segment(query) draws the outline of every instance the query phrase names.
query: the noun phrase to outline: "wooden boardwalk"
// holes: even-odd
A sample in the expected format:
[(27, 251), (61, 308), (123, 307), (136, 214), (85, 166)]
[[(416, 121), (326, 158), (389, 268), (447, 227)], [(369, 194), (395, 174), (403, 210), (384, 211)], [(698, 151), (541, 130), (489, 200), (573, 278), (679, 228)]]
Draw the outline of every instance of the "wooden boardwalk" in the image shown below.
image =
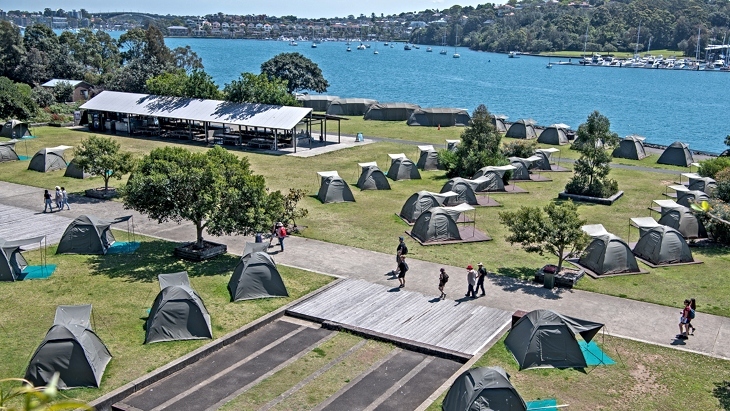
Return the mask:
[[(69, 211), (53, 213), (42, 213), (42, 208), (37, 211), (33, 211), (23, 208), (14, 207), (0, 204), (0, 238), (10, 241), (24, 239), (41, 236), (46, 236), (47, 245), (58, 243), (66, 228), (76, 216)], [(23, 246), (23, 249), (35, 249), (39, 247), (39, 243)], [(39, 207), (43, 207), (40, 203)]]
[(416, 292), (395, 289), (361, 280), (347, 279), (287, 310), (288, 314), (322, 322), (326, 321), (364, 330), (380, 336), (391, 336), (393, 341), (408, 341), (434, 349), (457, 353), (462, 356), (471, 357), (496, 337), (511, 322), (511, 313), (501, 310), (468, 303), (449, 300), (438, 300)]

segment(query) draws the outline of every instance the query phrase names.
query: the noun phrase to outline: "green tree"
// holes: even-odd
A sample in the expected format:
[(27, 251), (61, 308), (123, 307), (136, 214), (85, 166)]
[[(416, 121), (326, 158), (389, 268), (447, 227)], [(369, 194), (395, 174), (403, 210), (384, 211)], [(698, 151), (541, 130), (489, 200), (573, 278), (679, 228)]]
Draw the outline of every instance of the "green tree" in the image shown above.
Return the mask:
[(322, 72), (318, 65), (311, 60), (299, 53), (281, 53), (262, 64), (261, 69), (262, 74), (266, 74), (270, 80), (276, 78), (287, 81), (287, 89), (290, 94), (297, 91), (311, 90), (320, 93), (326, 92), (329, 84), (323, 76)]
[(225, 85), (223, 92), (227, 101), (243, 103), (244, 102), (277, 105), (299, 106), (300, 104), (293, 95), (287, 91), (287, 85), (286, 81), (278, 78), (270, 78), (265, 74), (256, 75), (252, 73), (242, 73), (239, 79)]
[(217, 146), (207, 152), (194, 153), (181, 147), (167, 147), (154, 149), (142, 159), (136, 170), (130, 177), (124, 192), (124, 206), (145, 214), (161, 223), (169, 220), (177, 222), (188, 221), (196, 226), (196, 247), (204, 247), (203, 230), (215, 236), (235, 234), (246, 235), (265, 230), (283, 210), (280, 192), (268, 194), (263, 177), (252, 172), (247, 159), (238, 157), (224, 149)]
[(135, 164), (131, 153), (120, 151), (120, 144), (109, 137), (104, 137), (90, 136), (88, 139), (82, 140), (79, 146), (74, 149), (74, 158), (79, 168), (92, 175), (97, 176), (101, 176), (104, 180), (104, 188), (106, 192), (109, 187), (109, 181), (112, 177), (120, 181), (124, 174), (130, 173), (133, 169)]
[(0, 22), (0, 76), (13, 78), (14, 72), (16, 68), (20, 63), (25, 52), (19, 28), (8, 21), (4, 20)]
[(189, 72), (196, 70), (203, 70), (204, 67), (202, 63), (202, 59), (198, 56), (196, 52), (192, 50), (190, 46), (186, 45), (185, 47), (178, 47), (172, 50), (173, 59), (176, 67), (183, 69)]
[(561, 204), (550, 203), (543, 208), (522, 206), (517, 211), (499, 212), (500, 221), (507, 226), (511, 233), (505, 238), (510, 244), (519, 243), (527, 252), (536, 253), (542, 256), (546, 253), (558, 258), (558, 273), (562, 268), (563, 262), (567, 255), (583, 250), (589, 241), (589, 236), (580, 229), (586, 223), (579, 215), (576, 207), (570, 200)]
[(480, 168), (490, 165), (505, 165), (507, 161), (500, 151), (501, 137), (492, 123), (491, 116), (486, 106), (482, 104), (473, 111), (470, 123), (462, 132), (461, 141), (454, 152), (443, 150), (439, 152), (439, 163), (446, 169), (448, 177), (459, 177), (471, 178)]
[(165, 73), (147, 80), (146, 85), (150, 93), (158, 95), (206, 99), (217, 99), (221, 98), (222, 94), (209, 75), (201, 70), (195, 70), (189, 74), (184, 69), (180, 69)]
[(69, 101), (73, 95), (74, 89), (69, 82), (64, 81), (56, 84), (56, 85), (53, 89), (54, 98), (56, 102), (63, 103)]
[(31, 96), (30, 90), (26, 93), (21, 86), (28, 88), (28, 86), (14, 83), (13, 81), (5, 77), (0, 77), (0, 103), (0, 118), (16, 118), (22, 120), (26, 120), (30, 118), (35, 114), (37, 107)]
[(574, 175), (565, 188), (567, 193), (607, 198), (618, 192), (618, 185), (616, 181), (608, 178), (612, 156), (608, 150), (612, 150), (619, 142), (618, 135), (610, 130), (610, 122), (607, 117), (601, 115), (597, 110), (589, 115), (586, 123), (579, 125), (574, 144), (582, 155), (576, 162), (574, 168)]

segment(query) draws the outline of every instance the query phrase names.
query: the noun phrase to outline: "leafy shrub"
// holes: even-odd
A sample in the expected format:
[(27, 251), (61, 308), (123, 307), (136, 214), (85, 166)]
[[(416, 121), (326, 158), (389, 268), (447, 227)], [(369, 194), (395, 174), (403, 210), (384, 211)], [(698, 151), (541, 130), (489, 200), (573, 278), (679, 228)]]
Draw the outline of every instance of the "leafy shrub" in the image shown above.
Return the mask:
[(535, 152), (538, 147), (537, 141), (531, 140), (518, 140), (509, 143), (502, 148), (504, 155), (508, 157), (515, 157), (526, 158), (532, 156)]
[(711, 210), (710, 212), (711, 216), (707, 213), (699, 212), (696, 213), (698, 217), (704, 225), (709, 235), (718, 243), (726, 245), (730, 245), (730, 224), (725, 223), (730, 221), (730, 204), (717, 200), (710, 200)]
[(576, 175), (567, 183), (565, 190), (568, 193), (602, 198), (606, 198), (610, 197), (618, 192), (618, 185), (617, 181), (609, 178), (595, 180), (591, 181), (586, 177)]
[(726, 168), (719, 172), (715, 175), (715, 179), (717, 184), (717, 188), (714, 193), (714, 196), (723, 201), (730, 204), (730, 168)]
[(39, 107), (43, 108), (48, 107), (54, 103), (55, 99), (53, 94), (49, 89), (42, 87), (38, 86), (32, 89), (31, 97), (36, 103)]
[(716, 174), (726, 168), (730, 167), (730, 157), (718, 157), (713, 159), (704, 160), (700, 162), (700, 166), (698, 172), (701, 176), (715, 178)]

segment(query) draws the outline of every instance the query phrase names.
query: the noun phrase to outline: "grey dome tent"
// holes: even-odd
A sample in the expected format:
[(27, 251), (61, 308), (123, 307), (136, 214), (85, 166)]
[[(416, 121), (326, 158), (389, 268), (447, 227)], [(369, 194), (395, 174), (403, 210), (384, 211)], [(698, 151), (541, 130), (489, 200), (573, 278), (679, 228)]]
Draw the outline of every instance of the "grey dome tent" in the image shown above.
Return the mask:
[(521, 119), (511, 124), (505, 136), (506, 137), (521, 139), (533, 139), (538, 138), (534, 126), (534, 120), (526, 119)]
[(46, 386), (55, 372), (59, 373), (58, 388), (63, 389), (82, 387), (99, 387), (105, 368), (112, 357), (107, 348), (91, 328), (90, 320), (92, 305), (62, 306), (57, 306), (54, 322), (41, 343), (34, 353), (26, 370), (24, 378), (36, 386)]
[(709, 201), (709, 196), (705, 193), (701, 191), (695, 190), (689, 190), (687, 191), (677, 191), (677, 197), (676, 202), (681, 205), (686, 207), (690, 207), (692, 203), (699, 203), (703, 201)]
[(688, 189), (707, 193), (711, 193), (718, 187), (714, 178), (708, 177), (690, 177), (689, 180)]
[(592, 240), (584, 251), (579, 260), (579, 264), (589, 269), (598, 275), (626, 273), (638, 273), (640, 270), (638, 263), (629, 246), (621, 238), (607, 232), (604, 234), (593, 236)]
[(268, 244), (261, 242), (263, 243), (250, 242), (246, 242), (242, 254), (242, 258), (246, 258), (257, 252), (267, 252), (268, 248)]
[(389, 183), (384, 173), (373, 163), (360, 163), (361, 169), (361, 173), (356, 186), (363, 190), (390, 190), (391, 188)]
[(4, 162), (15, 161), (19, 160), (19, 156), (15, 150), (16, 141), (12, 140), (14, 141), (0, 142), (0, 163)]
[(0, 131), (0, 137), (5, 137), (15, 139), (15, 138), (19, 139), (23, 137), (31, 135), (28, 123), (13, 119), (6, 122)]
[(670, 227), (680, 232), (684, 238), (688, 239), (707, 238), (707, 233), (703, 224), (692, 211), (689, 207), (681, 206), (673, 209), (669, 209), (662, 213), (661, 217), (658, 222), (658, 224)]
[(380, 103), (372, 104), (364, 114), (364, 120), (395, 121), (407, 121), (414, 111), (421, 108), (418, 105), (409, 103), (397, 102), (395, 103)]
[(530, 180), (530, 174), (529, 170), (532, 166), (533, 162), (540, 160), (540, 158), (536, 156), (534, 156), (527, 158), (509, 157), (510, 164), (516, 168), (512, 172), (512, 180)]
[(456, 126), (467, 126), (471, 120), (467, 110), (455, 108), (423, 108), (414, 111), (407, 121), (408, 126), (424, 126), (435, 127), (439, 126), (443, 127)]
[(211, 339), (212, 335), (210, 316), (200, 296), (192, 289), (187, 272), (183, 272), (158, 275), (161, 290), (156, 297), (147, 320), (145, 330), (145, 344), (150, 343), (169, 341), (199, 339)]
[(692, 254), (687, 243), (680, 232), (670, 227), (660, 225), (650, 229), (643, 234), (635, 246), (633, 252), (636, 256), (656, 265), (694, 262)]
[(519, 365), (519, 370), (542, 367), (567, 368), (583, 368), (587, 366), (585, 359), (575, 335), (579, 333), (586, 342), (590, 342), (603, 326), (603, 324), (566, 316), (550, 310), (535, 310), (525, 315), (515, 323), (504, 342), (506, 347), (513, 355)]
[(636, 160), (640, 160), (647, 157), (644, 145), (645, 138), (637, 135), (630, 135), (622, 139), (612, 153), (612, 156), (616, 158), (623, 158)]
[(10, 241), (0, 238), (0, 281), (15, 281), (21, 276), (22, 272), (28, 265), (21, 253), (21, 247), (25, 245), (38, 243), (45, 237), (38, 237), (12, 241)]
[(434, 148), (432, 145), (419, 145), (419, 158), (417, 164), (417, 168), (425, 171), (438, 170), (439, 166), (438, 152)]
[(339, 96), (323, 95), (314, 95), (307, 94), (303, 95), (297, 96), (297, 100), (301, 102), (303, 107), (310, 108), (314, 111), (318, 111), (323, 112), (327, 111), (329, 104), (333, 101), (339, 99)]
[(540, 158), (532, 163), (537, 167), (538, 170), (552, 171), (551, 158), (553, 153), (561, 151), (556, 148), (549, 148), (545, 149), (536, 149), (534, 156)]
[(264, 252), (256, 252), (247, 257), (243, 257), (236, 266), (233, 274), (228, 284), (228, 289), (231, 296), (231, 301), (239, 301), (253, 299), (277, 297), (288, 297), (289, 295), (285, 285), (271, 256)]
[(461, 142), (461, 139), (456, 140), (452, 139), (447, 139), (445, 140), (447, 148), (446, 149), (451, 152), (455, 152)]
[(322, 179), (317, 198), (323, 203), (348, 202), (354, 202), (355, 200), (353, 195), (347, 183), (339, 176), (330, 176)]
[(57, 250), (57, 254), (97, 254), (101, 255), (106, 254), (109, 248), (114, 244), (115, 240), (110, 228), (113, 222), (99, 219), (93, 216), (81, 215), (71, 222), (63, 234), (59, 243)]
[(681, 166), (685, 167), (689, 167), (694, 160), (691, 152), (688, 147), (688, 145), (678, 141), (676, 141), (666, 148), (657, 161), (658, 164), (664, 164)]
[(340, 98), (330, 102), (326, 114), (333, 115), (358, 116), (363, 116), (371, 105), (379, 103), (376, 100), (359, 98)]
[(510, 382), (510, 377), (502, 367), (480, 367), (467, 370), (458, 377), (451, 386), (442, 404), (442, 411), (474, 411), (481, 410), (504, 411), (526, 411), (527, 407), (524, 401)]
[[(425, 191), (420, 191), (410, 196), (403, 205), (399, 215), (401, 217), (410, 223), (414, 223), (422, 213), (434, 207), (438, 207), (444, 205), (448, 197), (440, 193), (436, 193)], [(443, 193), (449, 195), (453, 195), (453, 193)]]
[(540, 143), (554, 145), (565, 145), (569, 143), (566, 133), (566, 130), (569, 129), (569, 126), (565, 124), (552, 124), (543, 130), (540, 134), (537, 141)]
[(68, 165), (64, 174), (64, 177), (69, 177), (73, 178), (82, 179), (89, 178), (91, 175), (85, 172), (82, 168), (78, 167), (76, 160), (74, 158)]
[(487, 166), (478, 170), (472, 178), (475, 180), (487, 179), (489, 181), (482, 181), (480, 188), (480, 191), (484, 191), (488, 192), (495, 191), (505, 191), (505, 176), (508, 171), (514, 171), (516, 167), (510, 164), (511, 165), (499, 166)]
[(480, 188), (481, 181), (469, 180), (460, 177), (456, 177), (447, 181), (441, 189), (441, 193), (445, 193), (452, 192), (458, 194), (447, 199), (446, 205), (452, 206), (464, 203), (471, 205), (478, 205), (478, 201), (475, 192), (479, 190)]
[(72, 148), (69, 146), (59, 146), (57, 147), (40, 149), (32, 158), (29, 163), (28, 170), (33, 170), (41, 172), (47, 172), (64, 169), (68, 166), (63, 156), (63, 152), (67, 149)]
[(462, 239), (456, 222), (462, 212), (456, 210), (452, 207), (435, 207), (425, 211), (417, 218), (411, 231), (411, 235), (422, 243), (437, 241), (461, 240)]
[(504, 115), (492, 115), (491, 118), (492, 125), (495, 127), (496, 131), (501, 133), (505, 133), (507, 132), (507, 128), (505, 122), (505, 121), (508, 117)]
[(393, 160), (389, 169), (386, 176), (395, 181), (417, 179), (421, 179), (421, 176), (415, 164), (410, 160), (406, 158), (402, 157)]

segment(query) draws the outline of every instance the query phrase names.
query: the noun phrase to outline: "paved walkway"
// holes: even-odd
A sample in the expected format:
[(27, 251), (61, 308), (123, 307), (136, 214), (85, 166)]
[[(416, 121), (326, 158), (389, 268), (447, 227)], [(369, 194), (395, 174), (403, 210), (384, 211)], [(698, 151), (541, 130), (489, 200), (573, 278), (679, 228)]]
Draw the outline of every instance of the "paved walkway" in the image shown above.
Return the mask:
[[(462, 297), (466, 291), (466, 270), (462, 267), (451, 267), (423, 261), (409, 260), (410, 269), (406, 289), (420, 292), (428, 296), (439, 295), (437, 288), (439, 267), (445, 267), (450, 274), (450, 280), (446, 288), (448, 298), (437, 304), (477, 304), (509, 311), (519, 310), (552, 309), (567, 315), (605, 323), (605, 330), (608, 334), (699, 353), (730, 360), (730, 318), (698, 313), (694, 322), (699, 329), (688, 341), (675, 340), (681, 307), (668, 307), (578, 290), (553, 289), (548, 290), (539, 285), (502, 276), (491, 276), (486, 283), (487, 296), (473, 300)], [(277, 247), (270, 249), (277, 263), (337, 276), (363, 279), (378, 284), (393, 286), (398, 282), (388, 274), (394, 267), (394, 255), (303, 238), (292, 237), (286, 240), (286, 253), (276, 253)], [(174, 223), (159, 224), (135, 212), (125, 210), (119, 202), (102, 202), (81, 197), (70, 198), (72, 211), (60, 211), (57, 215), (74, 218), (80, 214), (89, 214), (109, 218), (133, 214), (136, 232), (177, 242), (190, 241), (196, 237), (193, 224), (178, 225)], [(0, 181), (0, 204), (38, 211), (42, 209), (42, 189)], [(222, 237), (215, 240), (229, 245), (229, 252), (240, 255), (248, 238), (236, 237)], [(394, 250), (397, 242), (394, 238)]]

